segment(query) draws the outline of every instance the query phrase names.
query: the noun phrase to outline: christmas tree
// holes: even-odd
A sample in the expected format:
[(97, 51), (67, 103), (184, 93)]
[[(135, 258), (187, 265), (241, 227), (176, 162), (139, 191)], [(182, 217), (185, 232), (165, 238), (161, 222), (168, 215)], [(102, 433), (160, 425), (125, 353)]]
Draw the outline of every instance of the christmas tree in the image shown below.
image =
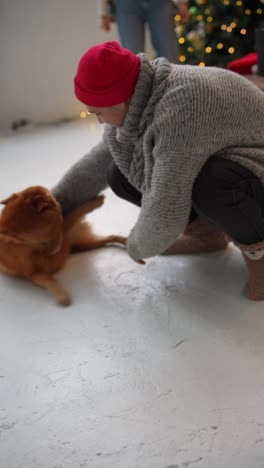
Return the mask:
[(179, 15), (175, 16), (176, 31), (180, 48), (180, 63), (194, 64), (202, 66), (207, 65), (225, 67), (232, 60), (242, 57), (251, 52), (255, 51), (255, 30), (260, 27), (264, 27), (264, 0), (238, 0), (234, 1), (228, 0), (194, 0), (189, 2), (189, 20), (183, 24)]

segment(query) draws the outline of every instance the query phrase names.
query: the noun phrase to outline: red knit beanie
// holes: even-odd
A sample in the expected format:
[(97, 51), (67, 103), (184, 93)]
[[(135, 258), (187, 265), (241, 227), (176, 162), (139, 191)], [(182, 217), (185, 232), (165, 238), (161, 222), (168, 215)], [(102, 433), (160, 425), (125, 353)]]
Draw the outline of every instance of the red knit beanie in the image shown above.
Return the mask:
[(115, 105), (124, 102), (133, 95), (140, 69), (140, 58), (121, 46), (116, 41), (110, 41), (105, 43), (96, 45), (87, 50), (81, 58), (77, 70), (74, 80), (74, 88), (76, 97), (86, 105), (98, 107), (106, 107)]

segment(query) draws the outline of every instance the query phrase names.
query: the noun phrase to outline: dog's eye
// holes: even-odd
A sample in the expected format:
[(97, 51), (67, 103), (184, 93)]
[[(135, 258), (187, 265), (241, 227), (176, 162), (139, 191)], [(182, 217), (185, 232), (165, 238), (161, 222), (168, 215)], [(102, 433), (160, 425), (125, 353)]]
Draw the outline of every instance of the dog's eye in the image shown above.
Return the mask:
[(48, 245), (50, 241), (42, 241), (41, 240), (40, 245), (45, 246), (47, 246)]

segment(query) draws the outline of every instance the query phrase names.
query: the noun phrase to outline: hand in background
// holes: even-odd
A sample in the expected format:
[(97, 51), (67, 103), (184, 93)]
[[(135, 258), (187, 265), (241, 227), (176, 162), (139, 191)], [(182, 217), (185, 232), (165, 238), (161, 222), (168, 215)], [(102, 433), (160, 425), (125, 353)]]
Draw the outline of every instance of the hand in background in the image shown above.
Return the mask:
[(99, 20), (99, 25), (102, 30), (106, 32), (109, 32), (111, 29), (111, 17), (109, 16), (101, 16)]
[(185, 22), (189, 19), (190, 15), (187, 3), (183, 2), (180, 2), (179, 5), (179, 13), (181, 17), (181, 21), (184, 22)]

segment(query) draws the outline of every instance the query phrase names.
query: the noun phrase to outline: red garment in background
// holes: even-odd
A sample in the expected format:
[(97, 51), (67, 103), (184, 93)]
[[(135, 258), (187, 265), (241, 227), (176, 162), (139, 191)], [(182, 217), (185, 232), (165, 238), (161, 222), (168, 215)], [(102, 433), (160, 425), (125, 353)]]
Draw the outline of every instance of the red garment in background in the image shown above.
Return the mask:
[(251, 74), (252, 72), (252, 66), (256, 64), (257, 64), (257, 53), (250, 53), (243, 57), (230, 62), (227, 66), (228, 69), (243, 75), (244, 74)]

